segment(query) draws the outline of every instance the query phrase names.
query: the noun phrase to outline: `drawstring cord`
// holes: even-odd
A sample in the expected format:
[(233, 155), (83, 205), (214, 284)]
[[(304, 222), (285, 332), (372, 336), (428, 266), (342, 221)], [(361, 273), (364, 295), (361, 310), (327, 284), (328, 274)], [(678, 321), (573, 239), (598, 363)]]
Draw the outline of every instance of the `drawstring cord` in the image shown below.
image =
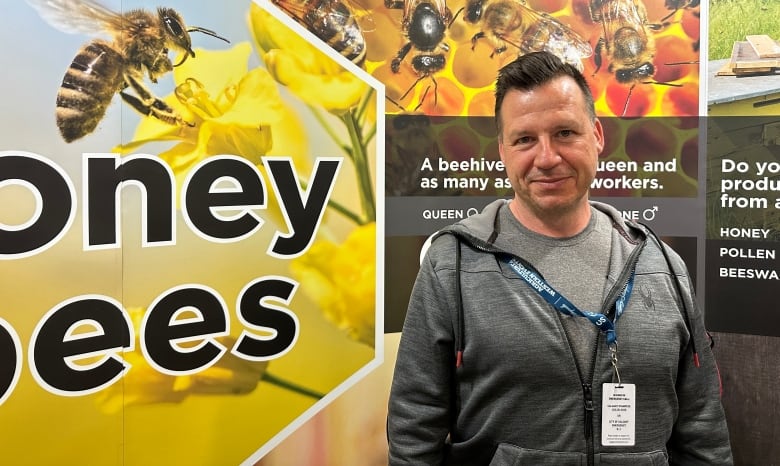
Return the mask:
[(463, 338), (464, 328), (463, 302), (461, 293), (460, 272), (461, 248), (460, 238), (455, 236), (457, 244), (455, 254), (455, 286), (458, 303), (457, 302), (458, 309), (457, 316), (458, 316), (456, 340), (456, 368), (462, 367), (464, 344)]
[(683, 309), (683, 316), (685, 324), (691, 336), (691, 346), (693, 353), (693, 361), (696, 368), (700, 367), (700, 362), (699, 355), (696, 348), (696, 338), (691, 323), (687, 305), (685, 301), (681, 286), (678, 278), (665, 247), (663, 243), (656, 234), (646, 225), (642, 224), (658, 243), (665, 260), (666, 261), (672, 275), (676, 290), (681, 301)]

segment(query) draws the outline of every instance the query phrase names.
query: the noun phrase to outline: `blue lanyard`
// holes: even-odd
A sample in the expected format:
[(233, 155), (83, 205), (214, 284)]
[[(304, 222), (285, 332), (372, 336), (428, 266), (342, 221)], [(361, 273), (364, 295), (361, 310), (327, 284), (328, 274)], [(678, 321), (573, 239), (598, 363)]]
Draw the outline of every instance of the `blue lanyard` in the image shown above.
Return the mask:
[(530, 286), (535, 290), (549, 303), (562, 314), (587, 318), (605, 334), (607, 344), (611, 349), (617, 344), (617, 336), (614, 324), (620, 317), (624, 311), (632, 291), (635, 273), (632, 272), (626, 285), (615, 304), (616, 309), (614, 322), (609, 320), (604, 314), (581, 310), (554, 289), (538, 274), (524, 266), (517, 258), (504, 258), (508, 265)]

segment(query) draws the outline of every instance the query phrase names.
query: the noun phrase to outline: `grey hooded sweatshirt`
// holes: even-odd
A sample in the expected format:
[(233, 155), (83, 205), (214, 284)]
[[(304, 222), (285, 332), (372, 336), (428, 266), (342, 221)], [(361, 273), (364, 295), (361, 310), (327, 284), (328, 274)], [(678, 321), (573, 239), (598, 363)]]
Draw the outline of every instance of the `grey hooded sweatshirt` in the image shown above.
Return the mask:
[(626, 465), (731, 465), (732, 461), (728, 432), (720, 399), (720, 381), (701, 314), (693, 298), (691, 282), (682, 259), (644, 227), (624, 221), (616, 209), (593, 201), (591, 205), (611, 217), (613, 234), (606, 297), (599, 312), (613, 319), (615, 302), (634, 271), (633, 293), (616, 325), (620, 380), (636, 385), (636, 425), (634, 446), (601, 446), (602, 384), (617, 382), (603, 332), (592, 343), (592, 370), (584, 374), (556, 310), (512, 270), (504, 260), (517, 248), (509, 234), (498, 232), (498, 212), (504, 201), (498, 199), (481, 212), (441, 231), (427, 252), (413, 290), (402, 334), (389, 402), (388, 431), (390, 465), (531, 465), (535, 466)]

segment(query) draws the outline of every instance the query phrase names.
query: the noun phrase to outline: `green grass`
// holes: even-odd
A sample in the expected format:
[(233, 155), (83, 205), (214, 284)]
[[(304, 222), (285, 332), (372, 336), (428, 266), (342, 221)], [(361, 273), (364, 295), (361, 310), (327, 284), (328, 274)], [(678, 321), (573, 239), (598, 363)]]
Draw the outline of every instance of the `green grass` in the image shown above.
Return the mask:
[(709, 10), (709, 32), (708, 36), (709, 44), (709, 60), (725, 59), (731, 56), (734, 42), (745, 41), (746, 35), (767, 35), (776, 40), (780, 40), (780, 1), (774, 0), (710, 0)]

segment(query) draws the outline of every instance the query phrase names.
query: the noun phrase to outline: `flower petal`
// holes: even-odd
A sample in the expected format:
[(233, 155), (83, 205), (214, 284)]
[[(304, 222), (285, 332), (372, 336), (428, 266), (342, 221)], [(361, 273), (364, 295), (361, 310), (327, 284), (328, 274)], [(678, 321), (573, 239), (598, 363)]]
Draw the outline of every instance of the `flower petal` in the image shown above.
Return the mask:
[(286, 50), (274, 49), (263, 55), (263, 59), (273, 77), (309, 105), (322, 107), (328, 111), (339, 115), (344, 113), (358, 104), (363, 96), (368, 90), (368, 85), (351, 73), (342, 69), (341, 72), (329, 74), (313, 74), (304, 66), (296, 55)]
[(256, 126), (275, 123), (281, 120), (282, 102), (275, 82), (266, 69), (257, 68), (244, 75), (234, 90), (235, 94), (232, 98), (233, 102), (231, 106), (220, 116), (214, 119), (223, 124), (236, 124), (248, 126)]
[(177, 84), (182, 83), (188, 78), (196, 78), (210, 95), (216, 96), (229, 86), (238, 83), (247, 72), (249, 57), (252, 51), (251, 45), (247, 42), (241, 42), (226, 50), (219, 51), (200, 49), (195, 49), (196, 58), (188, 60), (180, 66), (174, 69), (174, 79)]
[(306, 293), (317, 303), (325, 316), (355, 340), (373, 347), (375, 338), (375, 323), (376, 263), (375, 259), (376, 237), (376, 223), (371, 223), (356, 228), (351, 232), (344, 243), (338, 245), (326, 240), (317, 240), (305, 255), (295, 259), (290, 265), (291, 270), (298, 279)]
[(274, 49), (286, 48), (292, 50), (298, 50), (302, 52), (302, 55), (310, 54), (312, 47), (308, 41), (293, 31), (286, 25), (256, 4), (253, 3), (250, 8), (249, 17), (250, 29), (255, 42), (259, 49), (265, 52)]

